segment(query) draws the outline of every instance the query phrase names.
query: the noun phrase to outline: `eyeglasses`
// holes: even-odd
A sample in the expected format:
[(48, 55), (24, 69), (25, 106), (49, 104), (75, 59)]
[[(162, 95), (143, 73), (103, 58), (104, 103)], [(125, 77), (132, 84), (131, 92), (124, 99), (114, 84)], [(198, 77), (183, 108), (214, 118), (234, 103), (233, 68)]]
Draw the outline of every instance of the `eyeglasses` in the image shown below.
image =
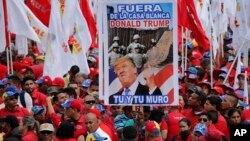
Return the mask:
[(89, 101), (85, 101), (86, 104), (95, 104), (97, 102), (95, 100), (91, 100)]
[(50, 131), (41, 131), (40, 134), (44, 134), (42, 135), (48, 134), (52, 134), (54, 132)]
[(207, 122), (209, 120), (206, 118), (199, 118), (198, 121), (201, 122), (202, 121)]

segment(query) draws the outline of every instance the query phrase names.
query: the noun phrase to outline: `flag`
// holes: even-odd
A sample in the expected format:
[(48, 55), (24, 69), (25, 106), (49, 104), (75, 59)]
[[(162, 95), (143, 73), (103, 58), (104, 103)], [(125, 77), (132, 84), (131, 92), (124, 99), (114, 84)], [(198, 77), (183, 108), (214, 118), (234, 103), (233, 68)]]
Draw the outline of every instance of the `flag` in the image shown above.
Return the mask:
[(81, 11), (78, 0), (65, 0), (65, 10), (62, 17), (63, 28), (64, 32), (67, 37), (71, 36), (72, 41), (71, 48), (72, 59), (68, 61), (72, 61), (72, 65), (76, 65), (79, 66), (81, 72), (83, 72), (87, 74), (90, 72), (88, 66), (86, 53), (88, 50), (90, 46), (92, 41), (91, 39), (91, 35), (89, 31), (87, 23)]
[(26, 56), (28, 53), (28, 45), (27, 38), (23, 36), (16, 35), (15, 42), (15, 46), (18, 52), (18, 54), (21, 54)]
[(30, 9), (35, 15), (35, 16), (39, 18), (39, 19), (44, 25), (48, 26), (49, 24), (50, 13), (51, 7), (50, 0), (26, 0), (26, 3), (27, 5)]
[[(249, 8), (250, 7), (246, 7), (246, 6), (248, 2), (244, 0), (238, 0), (237, 2), (236, 9), (236, 13), (234, 18), (232, 19), (230, 19), (230, 26), (233, 32), (233, 38), (232, 36), (233, 44), (234, 46), (238, 48), (242, 46), (243, 41), (247, 39), (248, 38), (247, 34), (248, 35), (250, 31), (249, 25), (249, 21), (247, 21), (248, 14), (247, 11)], [(247, 47), (247, 44), (243, 44), (246, 45), (243, 47)]]
[(195, 38), (199, 45), (204, 51), (208, 51), (210, 48), (210, 44), (207, 36), (205, 33), (204, 29), (203, 29), (199, 19), (197, 15), (193, 0), (178, 0), (178, 25), (186, 27), (191, 30)]
[(96, 42), (97, 30), (95, 19), (92, 13), (88, 3), (88, 0), (80, 0), (79, 3), (80, 1), (80, 6), (82, 13), (86, 20), (90, 34), (91, 34), (92, 43), (91, 44), (92, 47), (95, 46)]
[[(72, 47), (76, 50), (72, 52), (72, 58), (73, 64), (78, 65), (80, 69), (80, 71), (85, 73), (88, 74), (89, 74), (89, 67), (87, 62), (87, 58), (86, 54), (92, 42), (91, 35), (88, 29), (88, 26), (86, 21), (82, 14), (80, 9), (79, 4), (77, 4), (76, 8), (75, 19), (74, 31), (73, 34), (75, 41)], [(76, 0), (77, 2), (78, 3), (78, 1)], [(79, 45), (76, 44), (78, 43)]]
[(239, 88), (238, 81), (238, 77), (237, 77), (241, 72), (241, 67), (240, 54), (237, 55), (239, 55), (237, 61), (236, 71), (235, 75), (233, 88), (235, 89)]
[(0, 52), (3, 52), (5, 49), (6, 44), (5, 31), (5, 27), (4, 18), (3, 1), (0, 1)]
[(63, 33), (63, 28), (61, 18), (61, 5), (58, 0), (52, 0), (51, 3), (51, 13), (49, 26), (48, 41), (46, 52), (44, 67), (44, 71), (43, 75), (49, 75), (52, 79), (59, 76), (63, 77), (62, 76), (70, 69), (71, 65), (68, 60), (71, 60), (71, 56), (69, 48), (67, 43), (67, 39)]
[[(32, 15), (31, 19), (32, 18), (33, 18), (33, 16), (30, 12), (31, 12), (22, 0), (7, 0), (7, 5), (8, 23), (8, 29), (11, 33), (15, 33), (17, 35), (21, 35), (26, 37), (37, 42), (40, 42), (40, 40), (38, 36), (33, 28), (30, 24), (31, 21), (30, 20), (28, 16), (31, 15)], [(32, 19), (33, 20), (37, 20), (38, 19)]]

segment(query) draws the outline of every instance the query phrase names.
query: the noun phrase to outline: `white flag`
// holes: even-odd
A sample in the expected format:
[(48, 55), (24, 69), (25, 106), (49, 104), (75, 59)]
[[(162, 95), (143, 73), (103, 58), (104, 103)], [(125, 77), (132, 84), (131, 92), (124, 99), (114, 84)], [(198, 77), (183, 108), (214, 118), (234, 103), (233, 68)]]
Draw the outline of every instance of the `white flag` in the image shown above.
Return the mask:
[(71, 67), (68, 60), (71, 60), (71, 56), (70, 51), (67, 44), (67, 40), (63, 32), (62, 22), (61, 21), (60, 4), (58, 0), (52, 0), (51, 3), (51, 10), (49, 26), (48, 45), (47, 44), (46, 53), (44, 67), (44, 74), (42, 75), (48, 75), (53, 79), (58, 76), (63, 76), (69, 69)]
[(26, 37), (18, 35), (16, 35), (15, 44), (15, 46), (18, 52), (18, 54), (27, 55), (28, 53), (28, 42)]
[(64, 32), (66, 36), (67, 37), (71, 36), (73, 41), (73, 43), (71, 47), (71, 50), (72, 58), (69, 63), (72, 63), (72, 65), (77, 65), (80, 69), (80, 71), (85, 73), (88, 74), (89, 72), (89, 68), (88, 66), (86, 53), (90, 46), (92, 41), (91, 38), (87, 23), (83, 15), (82, 15), (78, 0), (66, 0), (65, 3), (65, 10), (62, 17), (63, 27)]
[(5, 26), (4, 21), (3, 6), (3, 2), (1, 0), (0, 3), (0, 52), (4, 51), (5, 49), (6, 43), (5, 32), (5, 28), (4, 30)]
[[(79, 44), (79, 49), (77, 50), (81, 52), (72, 52), (72, 58), (73, 64), (78, 65), (80, 69), (80, 71), (85, 73), (88, 74), (89, 74), (89, 66), (88, 66), (86, 53), (90, 46), (92, 41), (91, 38), (91, 34), (90, 34), (88, 26), (86, 21), (84, 17), (81, 12), (79, 4), (78, 4), (77, 4), (75, 16), (75, 28), (73, 35), (76, 40)], [(76, 2), (78, 3), (78, 1)]]
[(238, 58), (237, 63), (236, 71), (235, 75), (233, 88), (235, 89), (239, 88), (238, 81), (238, 77), (237, 77), (241, 72), (241, 67), (240, 54), (238, 54)]
[(8, 28), (11, 33), (15, 33), (15, 34), (24, 36), (28, 38), (37, 42), (40, 42), (40, 40), (38, 36), (32, 26), (31, 26), (29, 17), (28, 17), (30, 13), (28, 8), (24, 3), (22, 0), (6, 0), (8, 16)]

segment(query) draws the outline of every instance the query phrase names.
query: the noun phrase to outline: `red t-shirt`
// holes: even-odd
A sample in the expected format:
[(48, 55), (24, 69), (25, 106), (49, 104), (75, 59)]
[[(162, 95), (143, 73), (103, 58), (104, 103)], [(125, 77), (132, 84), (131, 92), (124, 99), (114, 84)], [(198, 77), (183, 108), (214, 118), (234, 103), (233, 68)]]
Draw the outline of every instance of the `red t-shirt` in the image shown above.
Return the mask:
[(184, 115), (178, 112), (172, 112), (168, 114), (168, 126), (170, 130), (169, 129), (167, 137), (168, 141), (169, 141), (176, 135), (180, 132), (179, 129), (179, 123), (180, 119), (184, 118)]
[(191, 108), (188, 109), (186, 109), (181, 112), (185, 117), (191, 121), (191, 126), (193, 130), (195, 126), (198, 122), (198, 120), (200, 116), (199, 114), (203, 112), (200, 112), (196, 114), (194, 112)]
[(163, 119), (162, 119), (160, 124), (160, 128), (161, 132), (163, 130), (168, 130), (168, 126), (165, 120)]
[(38, 140), (37, 136), (33, 130), (32, 131), (28, 131), (26, 134), (22, 135), (22, 140), (25, 141), (38, 141)]
[(8, 115), (12, 115), (16, 116), (19, 122), (21, 121), (24, 116), (30, 116), (30, 115), (29, 111), (25, 108), (17, 106), (16, 107), (13, 111), (9, 111), (6, 107), (2, 109), (0, 109), (0, 114), (1, 112), (0, 117), (1, 118), (5, 118), (7, 114)]
[(78, 121), (75, 122), (75, 125), (74, 138), (78, 139), (77, 138), (81, 135), (82, 135), (86, 137), (87, 133), (87, 129), (85, 123), (85, 119), (84, 115), (80, 115), (80, 119), (79, 117)]
[(47, 106), (46, 97), (48, 97), (44, 94), (40, 92), (36, 89), (32, 92), (31, 96), (33, 101), (33, 105), (39, 106), (43, 106), (43, 105)]

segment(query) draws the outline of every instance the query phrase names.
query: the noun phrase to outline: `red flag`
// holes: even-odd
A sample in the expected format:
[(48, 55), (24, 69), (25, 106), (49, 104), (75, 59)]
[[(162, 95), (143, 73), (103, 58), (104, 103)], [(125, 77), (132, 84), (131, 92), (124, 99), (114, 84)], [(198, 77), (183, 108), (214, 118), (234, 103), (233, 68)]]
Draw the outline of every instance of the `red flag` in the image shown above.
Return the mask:
[[(200, 21), (196, 12), (196, 11), (193, 0), (178, 0), (178, 24), (179, 26), (183, 26), (187, 28), (192, 31), (193, 34), (200, 47), (205, 51), (208, 51), (210, 48), (210, 43), (208, 38), (205, 33), (204, 29), (203, 29)], [(180, 30), (180, 29), (181, 28), (177, 29)]]
[(94, 17), (89, 6), (88, 1), (89, 0), (80, 0), (80, 4), (81, 10), (87, 22), (88, 26), (91, 36), (92, 40), (91, 47), (97, 46), (96, 45), (96, 39), (97, 33), (97, 29)]
[(50, 14), (51, 7), (50, 0), (26, 0), (26, 3), (27, 5), (35, 15), (35, 16), (39, 18), (39, 19), (44, 25), (48, 26), (49, 22)]

